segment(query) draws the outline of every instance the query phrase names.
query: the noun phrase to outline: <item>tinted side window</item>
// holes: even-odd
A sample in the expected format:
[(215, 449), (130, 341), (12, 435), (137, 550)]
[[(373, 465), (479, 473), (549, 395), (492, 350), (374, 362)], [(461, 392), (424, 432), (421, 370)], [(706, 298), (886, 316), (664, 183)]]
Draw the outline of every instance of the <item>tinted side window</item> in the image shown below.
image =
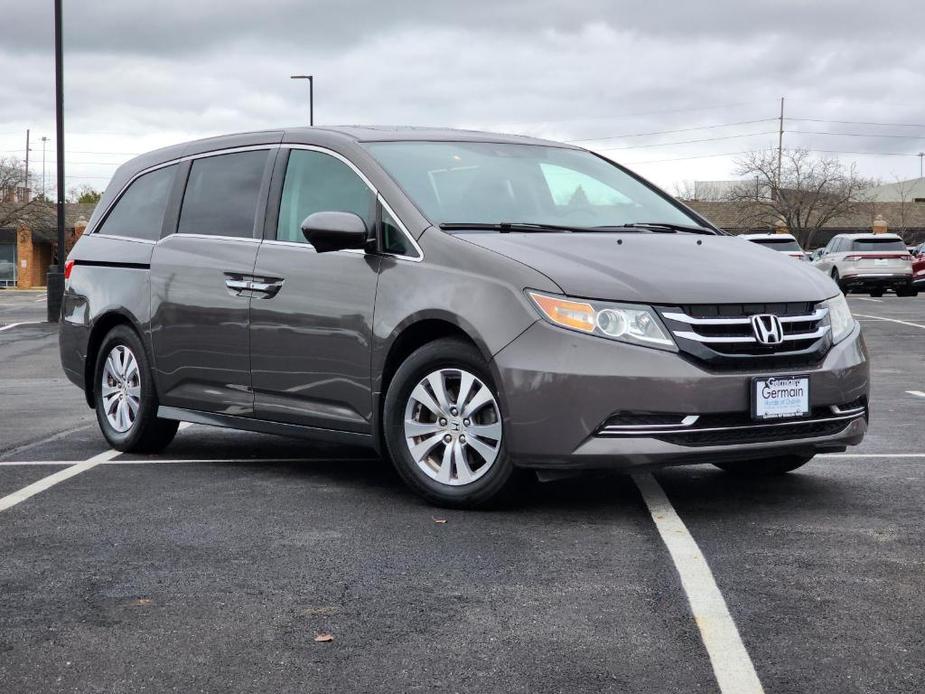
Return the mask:
[(383, 208), (382, 211), (382, 234), (383, 250), (388, 253), (407, 256), (417, 256), (417, 253), (404, 233), (389, 212)]
[(177, 166), (173, 165), (143, 175), (136, 179), (123, 194), (109, 213), (98, 232), (100, 233), (155, 241), (160, 238), (164, 216), (167, 206), (170, 191)]
[(374, 195), (362, 179), (349, 167), (337, 158), (320, 152), (308, 150), (292, 150), (289, 157), (282, 194), (277, 230), (277, 241), (306, 242), (301, 230), (301, 224), (307, 216), (315, 212), (324, 211), (352, 212), (364, 219), (368, 228), (372, 227), (374, 216)]
[(194, 160), (190, 169), (179, 220), (178, 232), (239, 237), (253, 237), (259, 193), (268, 154), (267, 149), (208, 157)]

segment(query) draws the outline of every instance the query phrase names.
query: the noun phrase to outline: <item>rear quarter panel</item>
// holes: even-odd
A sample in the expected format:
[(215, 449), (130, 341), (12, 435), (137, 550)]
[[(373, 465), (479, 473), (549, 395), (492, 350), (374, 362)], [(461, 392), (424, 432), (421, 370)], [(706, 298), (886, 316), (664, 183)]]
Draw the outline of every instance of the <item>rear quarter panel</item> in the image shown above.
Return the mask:
[(81, 238), (70, 253), (69, 259), (75, 262), (64, 293), (59, 340), (62, 365), (69, 379), (86, 390), (87, 355), (90, 336), (101, 320), (111, 318), (115, 313), (132, 324), (139, 333), (150, 354), (148, 327), (150, 316), (150, 289), (148, 268), (154, 246), (152, 242), (91, 234)]

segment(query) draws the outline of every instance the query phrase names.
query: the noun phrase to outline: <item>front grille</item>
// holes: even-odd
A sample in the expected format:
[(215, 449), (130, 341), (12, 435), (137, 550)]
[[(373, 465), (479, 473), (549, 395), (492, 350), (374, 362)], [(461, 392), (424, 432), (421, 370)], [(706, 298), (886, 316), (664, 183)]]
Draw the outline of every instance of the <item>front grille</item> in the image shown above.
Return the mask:
[[(819, 363), (831, 347), (830, 327), (827, 316), (829, 310), (808, 302), (769, 304), (727, 304), (693, 305), (659, 308), (660, 313), (683, 355), (717, 370), (803, 368)], [(751, 317), (759, 314), (770, 314), (778, 317), (783, 329), (783, 339), (779, 344), (767, 345), (759, 343), (752, 326)]]

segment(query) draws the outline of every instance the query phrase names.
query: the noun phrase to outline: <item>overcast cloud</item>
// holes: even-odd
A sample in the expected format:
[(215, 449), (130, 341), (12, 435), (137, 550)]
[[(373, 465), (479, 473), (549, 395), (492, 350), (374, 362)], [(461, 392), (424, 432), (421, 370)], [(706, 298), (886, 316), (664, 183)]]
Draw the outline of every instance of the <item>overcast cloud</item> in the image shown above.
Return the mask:
[[(303, 124), (307, 121), (307, 83), (289, 81), (290, 73), (315, 74), (316, 123), (392, 123), (483, 128), (563, 139), (614, 138), (583, 143), (623, 162), (670, 189), (680, 180), (727, 178), (732, 172), (735, 152), (776, 145), (777, 122), (767, 121), (641, 137), (627, 135), (776, 118), (779, 96), (786, 96), (786, 115), (793, 118), (921, 124), (911, 127), (786, 120), (785, 129), (862, 135), (785, 134), (785, 145), (878, 155), (841, 153), (842, 160), (856, 161), (864, 174), (888, 179), (918, 176), (920, 151), (925, 150), (925, 3), (916, 1), (861, 2), (803, 1), (623, 2), (619, 0), (418, 2), (280, 0), (161, 0), (156, 3), (127, 0), (64, 0), (68, 186), (84, 182), (103, 188), (115, 165), (134, 153), (178, 141), (220, 133)], [(33, 1), (4, 5), (0, 32), (0, 151), (23, 157), (26, 127), (33, 131), (32, 161), (41, 169), (41, 136), (54, 136), (54, 96), (52, 3)], [(49, 140), (47, 160), (50, 180), (54, 143)]]

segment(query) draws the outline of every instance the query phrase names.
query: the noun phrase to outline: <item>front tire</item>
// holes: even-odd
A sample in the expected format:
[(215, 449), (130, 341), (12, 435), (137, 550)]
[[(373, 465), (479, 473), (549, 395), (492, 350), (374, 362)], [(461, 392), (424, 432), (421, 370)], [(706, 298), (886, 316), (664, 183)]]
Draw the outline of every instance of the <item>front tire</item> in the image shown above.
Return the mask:
[(881, 288), (877, 288), (879, 289), (872, 289), (869, 293), (870, 296), (874, 298), (878, 298), (883, 296), (884, 292), (885, 291)]
[(96, 414), (101, 431), (108, 442), (114, 449), (124, 452), (152, 453), (161, 451), (173, 440), (179, 425), (177, 421), (161, 419), (156, 416), (158, 405), (151, 369), (144, 346), (135, 332), (126, 325), (118, 325), (105, 336), (98, 352), (94, 377), (94, 397)]
[(386, 446), (397, 471), (408, 486), (432, 503), (452, 508), (473, 508), (496, 502), (514, 486), (517, 477), (515, 468), (504, 447), (503, 421), (497, 391), (486, 362), (475, 347), (458, 339), (444, 338), (425, 345), (410, 355), (398, 369), (389, 386), (384, 405), (383, 421)]
[(731, 474), (746, 477), (759, 477), (783, 475), (801, 467), (810, 461), (815, 456), (786, 455), (769, 458), (721, 463), (714, 463), (715, 466)]

